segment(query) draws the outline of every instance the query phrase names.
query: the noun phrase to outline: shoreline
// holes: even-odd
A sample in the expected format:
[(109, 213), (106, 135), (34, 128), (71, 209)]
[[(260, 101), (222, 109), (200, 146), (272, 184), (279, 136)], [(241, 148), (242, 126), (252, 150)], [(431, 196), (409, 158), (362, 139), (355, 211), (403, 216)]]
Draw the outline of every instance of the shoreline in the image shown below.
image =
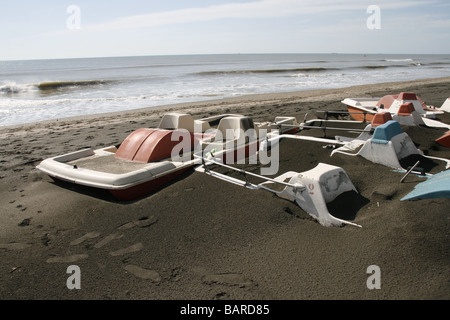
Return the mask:
[[(348, 97), (348, 93), (355, 92), (359, 92), (365, 90), (373, 90), (389, 88), (393, 92), (401, 91), (404, 88), (418, 84), (433, 84), (443, 82), (450, 81), (450, 77), (445, 77), (441, 78), (432, 78), (420, 79), (409, 81), (399, 81), (360, 85), (346, 87), (323, 89), (317, 89), (287, 92), (280, 92), (257, 94), (244, 95), (236, 97), (170, 104), (129, 110), (77, 116), (14, 125), (4, 126), (0, 127), (0, 133), (5, 130), (16, 130), (21, 128), (28, 129), (41, 126), (45, 127), (63, 124), (70, 122), (90, 121), (110, 120), (115, 122), (114, 118), (118, 116), (125, 117), (130, 120), (134, 116), (146, 116), (153, 112), (158, 113), (165, 111), (170, 111), (195, 112), (197, 108), (206, 108), (210, 109), (219, 108), (230, 108), (237, 107), (249, 109), (258, 105), (272, 103), (276, 104), (285, 103), (294, 103), (318, 101), (328, 101), (334, 99), (338, 102)], [(346, 92), (345, 94), (338, 92), (340, 91)], [(439, 107), (444, 101), (439, 105), (434, 106)]]
[[(363, 226), (323, 227), (302, 210), (296, 203), (270, 195), (264, 190), (255, 191), (237, 186), (194, 171), (186, 173), (179, 179), (146, 197), (129, 203), (119, 203), (100, 191), (57, 184), (35, 168), (43, 159), (90, 147), (95, 149), (119, 143), (137, 128), (157, 126), (164, 111), (189, 112), (196, 118), (223, 113), (237, 113), (251, 116), (256, 120), (272, 121), (275, 116), (295, 116), (300, 123), (309, 110), (346, 110), (340, 101), (345, 97), (380, 96), (413, 90), (425, 103), (439, 107), (450, 95), (450, 77), (403, 82), (355, 86), (345, 88), (258, 95), (140, 109), (133, 111), (66, 119), (0, 129), (2, 156), (0, 170), (0, 299), (7, 300), (339, 300), (446, 300), (450, 298), (449, 277), (448, 214), (450, 199), (432, 199), (413, 201), (399, 201), (425, 178), (411, 175), (401, 184), (402, 174), (362, 158), (339, 155), (330, 156), (330, 150), (315, 142), (287, 140), (280, 143), (280, 174), (289, 171), (304, 172), (322, 163), (338, 166), (345, 170), (358, 191), (357, 195), (337, 199), (328, 207), (332, 214)], [(433, 128), (407, 127), (402, 128), (427, 155), (450, 159), (450, 149), (438, 145), (433, 141), (446, 130)], [(69, 290), (65, 284), (69, 276), (66, 271), (70, 265), (78, 265), (81, 271), (81, 290)], [(381, 271), (381, 289), (371, 290), (367, 287), (368, 267), (378, 265)], [(439, 118), (450, 124), (450, 112)], [(442, 171), (442, 164), (436, 164), (431, 173)]]

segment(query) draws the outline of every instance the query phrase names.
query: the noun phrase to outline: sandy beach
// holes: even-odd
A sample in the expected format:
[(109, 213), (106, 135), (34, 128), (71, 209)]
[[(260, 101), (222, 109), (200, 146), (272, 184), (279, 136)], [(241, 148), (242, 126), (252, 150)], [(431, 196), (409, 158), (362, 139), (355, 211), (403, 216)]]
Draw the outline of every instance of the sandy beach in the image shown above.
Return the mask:
[[(119, 203), (106, 193), (56, 183), (35, 168), (43, 159), (88, 147), (97, 148), (119, 144), (133, 131), (142, 127), (155, 127), (164, 113), (170, 111), (186, 112), (197, 118), (224, 113), (235, 113), (251, 116), (256, 121), (271, 121), (277, 116), (295, 116), (300, 122), (310, 110), (347, 110), (340, 101), (348, 97), (379, 97), (404, 91), (415, 92), (426, 104), (438, 107), (450, 96), (450, 77), (445, 78), (356, 86), (347, 88), (258, 95), (158, 107), (125, 112), (73, 118), (0, 128), (2, 157), (0, 163), (0, 299), (34, 300), (38, 299), (147, 300), (334, 300), (449, 299), (449, 199), (399, 201), (425, 178), (412, 175), (400, 184), (403, 174), (361, 158), (338, 155), (330, 156), (331, 151), (319, 143), (303, 141), (282, 141), (280, 145), (280, 171), (306, 171), (321, 162), (343, 167), (359, 192), (356, 198), (339, 200), (331, 204), (330, 211), (363, 226), (323, 227), (295, 204), (262, 190), (254, 191), (230, 184), (192, 170), (164, 188), (138, 201)], [(450, 150), (433, 142), (447, 130), (441, 129), (408, 127), (403, 129), (426, 155), (450, 159)], [(77, 264), (81, 271), (81, 289), (69, 290), (66, 284), (68, 278), (67, 267)], [(381, 273), (381, 288), (371, 290), (367, 288), (368, 266), (377, 265)], [(446, 168), (438, 162), (430, 173), (438, 173)], [(450, 113), (438, 118), (450, 124)], [(334, 132), (327, 132), (328, 138), (333, 138)]]

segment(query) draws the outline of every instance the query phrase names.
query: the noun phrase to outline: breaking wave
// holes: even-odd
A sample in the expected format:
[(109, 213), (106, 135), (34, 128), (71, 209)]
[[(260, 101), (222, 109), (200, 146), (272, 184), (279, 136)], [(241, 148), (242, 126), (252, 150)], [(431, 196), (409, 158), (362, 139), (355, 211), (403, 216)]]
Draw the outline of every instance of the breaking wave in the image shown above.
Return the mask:
[(313, 67), (296, 68), (282, 69), (273, 69), (239, 70), (223, 70), (205, 71), (196, 73), (195, 75), (207, 76), (211, 76), (233, 74), (257, 74), (298, 73), (318, 73), (330, 71), (342, 71), (354, 69), (358, 69), (362, 70), (367, 69), (374, 69), (401, 68), (415, 66), (420, 66), (420, 63), (414, 62), (410, 59), (405, 59), (404, 61), (412, 61), (407, 64), (398, 64), (364, 65), (342, 68)]
[(380, 61), (391, 62), (412, 62), (415, 60), (408, 58), (404, 59), (384, 59)]
[(84, 81), (63, 81), (43, 82), (35, 84), (18, 84), (12, 81), (6, 82), (0, 85), (0, 93), (8, 95), (20, 94), (39, 91), (43, 92), (52, 91), (60, 89), (74, 89), (82, 87), (95, 86), (99, 86), (109, 84), (115, 82), (110, 80), (88, 80)]
[(365, 69), (385, 69), (390, 67), (391, 66), (383, 65), (368, 65), (359, 67), (356, 68)]
[(63, 81), (47, 82), (43, 82), (36, 85), (36, 87), (40, 90), (53, 90), (62, 88), (73, 87), (80, 87), (93, 86), (104, 85), (112, 82), (113, 81), (99, 80), (88, 80), (84, 81)]
[(332, 70), (340, 70), (336, 68), (311, 67), (306, 68), (300, 68), (278, 69), (273, 69), (239, 70), (227, 70), (207, 71), (196, 73), (199, 75), (210, 75), (231, 74), (266, 74), (270, 73), (271, 74), (278, 73), (301, 72), (320, 72)]
[(6, 82), (0, 85), (0, 93), (3, 94), (15, 94), (32, 91), (37, 89), (34, 85), (30, 84), (18, 84), (14, 82)]

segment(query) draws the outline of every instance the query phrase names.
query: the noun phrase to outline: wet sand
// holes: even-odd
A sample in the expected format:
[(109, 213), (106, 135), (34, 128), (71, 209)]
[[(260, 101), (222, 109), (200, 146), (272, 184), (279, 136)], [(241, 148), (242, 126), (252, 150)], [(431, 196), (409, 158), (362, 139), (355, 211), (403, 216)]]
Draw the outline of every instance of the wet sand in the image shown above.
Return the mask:
[[(0, 165), (0, 300), (72, 299), (191, 300), (322, 300), (449, 299), (449, 199), (399, 201), (425, 178), (412, 175), (400, 184), (403, 174), (361, 158), (338, 155), (330, 156), (331, 150), (316, 142), (283, 140), (280, 145), (280, 172), (309, 170), (321, 162), (343, 167), (359, 193), (341, 196), (329, 206), (330, 213), (363, 226), (323, 227), (295, 204), (262, 190), (254, 191), (230, 184), (192, 170), (161, 190), (134, 202), (120, 203), (104, 192), (56, 183), (34, 168), (42, 159), (89, 147), (96, 148), (119, 144), (131, 132), (142, 127), (155, 127), (166, 111), (188, 112), (197, 118), (223, 113), (236, 113), (252, 116), (255, 121), (268, 121), (279, 115), (296, 117), (300, 122), (309, 110), (346, 110), (340, 101), (348, 97), (375, 97), (407, 91), (416, 92), (427, 104), (439, 107), (450, 95), (450, 78), (358, 86), (347, 88), (261, 95), (144, 109), (128, 112), (63, 119), (0, 129), (2, 155)], [(433, 142), (447, 130), (439, 128), (403, 128), (425, 154), (450, 159), (450, 150)], [(75, 264), (81, 269), (81, 289), (69, 290), (66, 285), (69, 275), (66, 268)], [(367, 288), (368, 268), (373, 265), (379, 266), (381, 274), (381, 288), (371, 290)], [(430, 171), (436, 173), (445, 169), (439, 162)], [(439, 119), (450, 124), (450, 114), (444, 114)], [(334, 132), (326, 131), (327, 137), (332, 139)], [(317, 130), (316, 136), (323, 136), (323, 131)]]

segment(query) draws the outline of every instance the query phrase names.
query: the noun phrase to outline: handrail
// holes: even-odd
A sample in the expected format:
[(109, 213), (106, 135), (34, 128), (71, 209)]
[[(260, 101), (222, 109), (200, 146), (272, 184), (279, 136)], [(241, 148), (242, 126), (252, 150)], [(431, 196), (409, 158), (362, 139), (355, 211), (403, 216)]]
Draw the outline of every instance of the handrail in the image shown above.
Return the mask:
[(213, 159), (207, 159), (202, 156), (200, 156), (194, 153), (194, 157), (201, 159), (202, 159), (202, 163), (205, 168), (205, 171), (213, 171), (209, 169), (206, 169), (206, 162), (210, 162), (224, 167), (241, 173), (245, 175), (249, 175), (252, 176), (268, 181), (281, 184), (290, 187), (298, 189), (299, 188), (305, 188), (304, 186), (300, 186), (297, 184), (292, 184), (280, 181), (270, 178), (253, 173), (245, 170), (236, 168), (215, 160)]

